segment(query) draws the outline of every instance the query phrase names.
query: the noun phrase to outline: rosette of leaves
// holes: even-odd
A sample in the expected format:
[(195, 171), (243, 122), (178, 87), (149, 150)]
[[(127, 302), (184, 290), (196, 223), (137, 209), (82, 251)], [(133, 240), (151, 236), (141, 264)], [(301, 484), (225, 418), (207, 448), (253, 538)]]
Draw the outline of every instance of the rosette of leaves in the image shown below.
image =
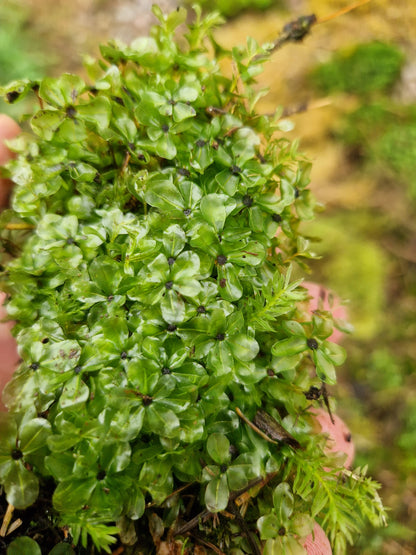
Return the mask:
[[(312, 435), (307, 392), (316, 385), (335, 382), (335, 367), (344, 361), (344, 351), (327, 340), (332, 330), (331, 314), (318, 309), (311, 320), (298, 306), (306, 295), (299, 282), (291, 280), (290, 262), (311, 256), (306, 239), (299, 233), (300, 220), (312, 217), (314, 205), (307, 188), (309, 165), (282, 135), (278, 112), (274, 118), (257, 114), (255, 106), (261, 95), (253, 85), (270, 48), (249, 39), (246, 46), (225, 52), (212, 37), (212, 28), (221, 20), (214, 13), (201, 20), (199, 11), (183, 37), (177, 40), (176, 28), (186, 20), (184, 9), (165, 16), (155, 7), (160, 22), (147, 38), (138, 39), (128, 46), (116, 41), (101, 48), (103, 60), (86, 64), (91, 82), (69, 74), (36, 82), (25, 81), (3, 88), (5, 96), (14, 100), (34, 91), (40, 102), (29, 121), (34, 134), (23, 134), (11, 144), (17, 155), (7, 168), (16, 185), (11, 209), (2, 215), (2, 238), (13, 244), (18, 255), (4, 259), (3, 281), (10, 297), (8, 304), (22, 361), (3, 396), (12, 418), (2, 440), (0, 479), (10, 503), (20, 509), (35, 502), (37, 487), (52, 498), (54, 523), (68, 528), (75, 542), (109, 552), (117, 529), (123, 538), (133, 522), (138, 544), (149, 553), (163, 541), (185, 545), (218, 545), (229, 553), (282, 552), (311, 532), (315, 518), (323, 523), (339, 553), (367, 519), (377, 525), (384, 515), (376, 494), (377, 485), (358, 471), (339, 480), (339, 462), (324, 455), (324, 437)], [(26, 480), (30, 494), (16, 494), (18, 479)], [(31, 444), (28, 429), (39, 437)], [(232, 70), (222, 70), (231, 59)]]

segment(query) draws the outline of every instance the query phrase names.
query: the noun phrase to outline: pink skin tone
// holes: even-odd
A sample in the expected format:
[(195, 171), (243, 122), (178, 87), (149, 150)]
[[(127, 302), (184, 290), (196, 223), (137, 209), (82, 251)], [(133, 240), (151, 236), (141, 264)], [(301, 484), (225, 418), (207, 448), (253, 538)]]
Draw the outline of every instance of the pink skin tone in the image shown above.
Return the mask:
[[(332, 423), (326, 410), (317, 408), (312, 411), (322, 432), (329, 435), (327, 448), (328, 452), (344, 452), (347, 456), (344, 466), (349, 467), (353, 461), (354, 453), (354, 446), (351, 440), (351, 435), (345, 423), (338, 417), (334, 415), (335, 424)], [(0, 391), (2, 391), (5, 384), (10, 379), (17, 364), (18, 356), (14, 340), (10, 332), (11, 323), (0, 323)], [(335, 318), (346, 319), (346, 309), (340, 305), (339, 300), (335, 296), (333, 307), (330, 307), (328, 299), (328, 291), (316, 283), (305, 282), (304, 286), (310, 294), (309, 308), (311, 312), (318, 308), (319, 299), (323, 298), (323, 306), (325, 310), (331, 310)], [(332, 551), (329, 541), (321, 527), (316, 523), (312, 534), (305, 538), (303, 545), (308, 555), (331, 555)], [(7, 116), (0, 114), (0, 166), (6, 163), (12, 155), (3, 141), (15, 137), (20, 131), (19, 126)], [(9, 180), (0, 178), (0, 208), (6, 207), (11, 187)], [(338, 342), (342, 337), (342, 333), (335, 329), (330, 338), (331, 341)], [(4, 293), (0, 293), (0, 320), (6, 316), (5, 310), (1, 305), (5, 297)], [(0, 401), (0, 410), (5, 408)]]
[[(6, 316), (6, 311), (2, 305), (5, 297), (0, 291), (0, 393), (4, 386), (10, 379), (17, 364), (18, 356), (15, 343), (10, 331), (12, 323), (7, 323), (1, 322)], [(0, 114), (0, 166), (5, 164), (11, 158), (12, 154), (4, 143), (4, 140), (14, 138), (20, 131), (19, 126), (10, 118), (3, 114)], [(0, 178), (0, 209), (6, 207), (11, 188), (11, 184), (8, 180)], [(0, 400), (0, 411), (5, 409)]]
[[(331, 312), (335, 319), (346, 320), (347, 318), (347, 312), (344, 306), (342, 306), (340, 300), (336, 295), (332, 295), (332, 303), (328, 302), (332, 293), (327, 289), (318, 284), (311, 282), (303, 282), (303, 286), (308, 292), (310, 296), (309, 305), (309, 310), (312, 312), (318, 309), (319, 301), (321, 298), (323, 301), (323, 309)], [(332, 334), (328, 339), (334, 343), (338, 343), (342, 340), (343, 334), (342, 332), (335, 328)]]
[(325, 533), (319, 525), (316, 522), (313, 531), (304, 541), (303, 546), (305, 548), (308, 555), (332, 555), (332, 549), (329, 541)]
[[(354, 455), (354, 446), (351, 440), (351, 434), (346, 424), (337, 415), (333, 415), (334, 425), (332, 422), (327, 410), (322, 408), (315, 408), (310, 411), (315, 417), (317, 424), (317, 431), (328, 435), (328, 439), (326, 449), (327, 453), (334, 453), (341, 452), (345, 453), (347, 457), (344, 463), (345, 468), (350, 467), (353, 461)], [(319, 525), (315, 523), (313, 532), (305, 538), (303, 545), (308, 555), (332, 555), (332, 551), (330, 543), (325, 533)]]
[[(326, 449), (327, 453), (333, 453), (342, 452), (346, 454), (346, 459), (343, 465), (347, 468), (351, 466), (354, 456), (354, 445), (351, 439), (351, 434), (345, 423), (337, 415), (333, 415), (334, 424), (327, 410), (323, 408), (313, 408), (310, 413), (314, 415), (317, 425), (317, 431), (328, 435), (328, 439)], [(318, 308), (319, 299), (323, 299), (323, 309), (332, 312), (334, 318), (345, 320), (347, 317), (346, 309), (340, 304), (340, 300), (334, 295), (331, 307), (329, 301), (329, 291), (318, 284), (304, 281), (303, 285), (307, 290), (310, 296), (309, 305), (309, 311), (312, 312)], [(330, 543), (323, 529), (316, 522), (313, 532), (304, 540), (303, 545), (308, 555), (332, 555), (332, 551)], [(343, 333), (334, 328), (334, 331), (328, 339), (336, 343), (341, 342)]]

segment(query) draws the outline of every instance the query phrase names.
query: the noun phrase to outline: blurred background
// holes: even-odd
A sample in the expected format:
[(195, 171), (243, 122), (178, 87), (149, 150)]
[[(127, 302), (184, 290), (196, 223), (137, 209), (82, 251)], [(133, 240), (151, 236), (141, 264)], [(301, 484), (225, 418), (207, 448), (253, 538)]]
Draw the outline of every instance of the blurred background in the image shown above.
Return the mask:
[[(289, 110), (307, 104), (309, 109), (290, 118), (296, 128), (288, 134), (293, 138), (300, 137), (301, 150), (314, 162), (311, 188), (324, 209), (306, 229), (313, 242), (313, 251), (322, 258), (311, 261), (312, 279), (330, 287), (346, 304), (355, 331), (344, 340), (349, 358), (340, 373), (339, 384), (330, 390), (337, 400), (337, 411), (350, 425), (357, 450), (356, 465), (368, 465), (368, 472), (382, 484), (381, 495), (386, 506), (390, 508), (390, 525), (385, 529), (367, 531), (351, 554), (415, 554), (416, 547), (416, 311), (416, 3), (408, 0), (372, 0), (355, 10), (317, 25), (302, 43), (288, 45), (274, 54), (259, 82), (271, 90), (260, 109), (271, 113), (280, 105)], [(155, 20), (151, 12), (152, 0), (0, 0), (0, 84), (23, 77), (33, 78), (82, 70), (82, 54), (97, 56), (99, 43), (115, 37), (127, 42), (146, 33)], [(248, 35), (261, 42), (273, 41), (286, 22), (312, 12), (322, 19), (350, 5), (348, 0), (202, 0), (200, 5), (221, 10), (228, 23), (217, 34), (217, 41), (228, 47), (244, 43)], [(26, 108), (20, 104), (9, 106), (0, 101), (0, 110), (18, 118)], [(163, 0), (158, 3), (167, 11), (177, 7), (178, 1)]]

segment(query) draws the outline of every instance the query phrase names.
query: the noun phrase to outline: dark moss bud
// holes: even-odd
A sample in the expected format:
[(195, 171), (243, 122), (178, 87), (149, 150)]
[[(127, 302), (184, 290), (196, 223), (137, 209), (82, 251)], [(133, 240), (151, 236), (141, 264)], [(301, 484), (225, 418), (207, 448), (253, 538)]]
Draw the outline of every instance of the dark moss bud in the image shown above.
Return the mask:
[(307, 340), (307, 344), (310, 349), (314, 350), (318, 349), (318, 345), (319, 347), (317, 340), (314, 338), (310, 338)]
[(206, 310), (204, 306), (202, 305), (201, 305), (197, 307), (197, 313), (200, 314), (206, 313)]
[(223, 333), (218, 333), (216, 337), (216, 340), (221, 341), (223, 341), (225, 338), (225, 334)]
[(20, 460), (23, 456), (23, 454), (21, 450), (19, 449), (15, 449), (11, 451), (11, 456), (13, 460)]
[(30, 365), (30, 369), (31, 369), (35, 371), (39, 368), (39, 363), (35, 362), (34, 362)]
[(180, 168), (177, 170), (179, 175), (187, 177), (191, 177), (189, 176), (191, 175), (189, 170), (185, 168)]
[(7, 102), (11, 104), (13, 103), (19, 98), (20, 94), (18, 91), (12, 91), (6, 94), (6, 98)]
[(101, 470), (96, 474), (98, 475), (96, 477), (98, 481), (102, 481), (106, 476), (106, 474), (105, 470)]
[(171, 290), (173, 286), (173, 281), (169, 281), (165, 283), (165, 286), (167, 290)]
[(148, 396), (149, 395), (144, 395), (142, 399), (143, 405), (145, 406), (149, 406), (151, 405), (153, 401), (152, 397)]
[(243, 204), (247, 207), (251, 207), (253, 204), (253, 198), (248, 195), (245, 195), (242, 200)]
[(77, 111), (76, 111), (75, 107), (71, 106), (68, 106), (66, 110), (66, 114), (69, 118), (74, 119), (76, 115)]
[(280, 223), (282, 220), (282, 218), (280, 214), (273, 214), (272, 216), (272, 220), (277, 223)]
[(224, 255), (220, 254), (217, 258), (217, 262), (220, 266), (225, 265), (227, 261), (227, 257)]
[(305, 394), (306, 399), (311, 400), (318, 400), (321, 394), (321, 389), (315, 386), (311, 386), (310, 388)]

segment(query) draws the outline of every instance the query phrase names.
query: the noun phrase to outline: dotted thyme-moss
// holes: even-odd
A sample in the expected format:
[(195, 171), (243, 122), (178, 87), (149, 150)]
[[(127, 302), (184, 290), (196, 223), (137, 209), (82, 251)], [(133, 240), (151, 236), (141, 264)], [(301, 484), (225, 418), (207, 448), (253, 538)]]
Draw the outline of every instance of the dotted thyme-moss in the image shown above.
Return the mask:
[(51, 516), (57, 527), (67, 526), (74, 542), (108, 551), (118, 531), (123, 542), (133, 521), (137, 544), (148, 554), (159, 541), (182, 542), (184, 550), (201, 541), (229, 553), (277, 553), (298, 548), (318, 519), (340, 551), (367, 519), (376, 524), (384, 513), (376, 498), (377, 485), (357, 472), (339, 476), (339, 462), (324, 455), (324, 437), (312, 434), (309, 390), (335, 381), (335, 369), (345, 358), (343, 349), (327, 340), (332, 331), (332, 316), (322, 309), (307, 317), (298, 304), (307, 295), (298, 281), (291, 281), (290, 262), (312, 256), (298, 223), (313, 216), (314, 202), (307, 187), (309, 166), (284, 136), (278, 110), (274, 116), (259, 115), (254, 106), (263, 93), (253, 85), (270, 50), (249, 39), (245, 47), (225, 51), (212, 37), (212, 27), (220, 21), (216, 14), (201, 19), (199, 12), (181, 36), (175, 31), (187, 18), (183, 9), (166, 16), (154, 8), (161, 23), (129, 46), (115, 42), (101, 48), (102, 61), (87, 61), (88, 82), (75, 75), (15, 82), (2, 89), (11, 102), (32, 93), (39, 101), (30, 119), (32, 134), (23, 133), (12, 145), (18, 156), (7, 168), (16, 185), (11, 209), (2, 216), (2, 240), (14, 246), (15, 257), (4, 256), (3, 283), (10, 296), (7, 312), (14, 319), (21, 363), (4, 395), (10, 413), (1, 417), (0, 480), (10, 504), (20, 509), (37, 503), (39, 490), (53, 498)]

